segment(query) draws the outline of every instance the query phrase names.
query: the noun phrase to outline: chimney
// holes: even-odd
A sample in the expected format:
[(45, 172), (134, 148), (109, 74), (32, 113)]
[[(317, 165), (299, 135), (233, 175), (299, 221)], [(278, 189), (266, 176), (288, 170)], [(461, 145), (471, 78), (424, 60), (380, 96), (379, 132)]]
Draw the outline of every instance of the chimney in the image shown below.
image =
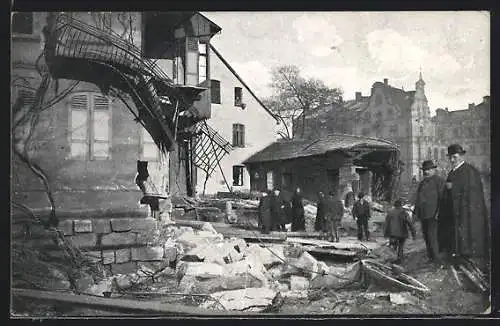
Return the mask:
[(360, 101), (362, 96), (362, 93), (360, 92), (355, 92), (355, 97), (356, 101)]
[(490, 96), (488, 95), (483, 97), (483, 101), (485, 104), (489, 104), (490, 102)]
[(474, 109), (475, 105), (474, 103), (469, 103), (468, 105), (468, 109), (471, 109), (469, 110)]
[(384, 85), (386, 85), (387, 87), (388, 83), (388, 79), (386, 78), (384, 78)]

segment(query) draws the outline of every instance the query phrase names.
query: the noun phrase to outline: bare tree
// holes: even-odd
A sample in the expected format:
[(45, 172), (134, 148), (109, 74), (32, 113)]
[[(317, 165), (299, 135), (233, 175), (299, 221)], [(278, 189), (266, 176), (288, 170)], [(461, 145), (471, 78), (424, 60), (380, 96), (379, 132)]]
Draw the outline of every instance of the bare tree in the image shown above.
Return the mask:
[[(339, 88), (329, 88), (323, 81), (313, 78), (305, 78), (300, 75), (300, 69), (292, 65), (290, 66), (281, 66), (277, 67), (272, 70), (272, 79), (270, 85), (273, 91), (273, 95), (263, 101), (266, 105), (283, 123), (283, 129), (279, 133), (281, 137), (288, 139), (292, 138), (290, 123), (301, 116), (304, 122), (306, 117), (320, 107), (336, 103), (341, 103), (342, 99), (342, 90)], [(303, 137), (305, 125), (303, 122), (302, 127), (302, 135)]]

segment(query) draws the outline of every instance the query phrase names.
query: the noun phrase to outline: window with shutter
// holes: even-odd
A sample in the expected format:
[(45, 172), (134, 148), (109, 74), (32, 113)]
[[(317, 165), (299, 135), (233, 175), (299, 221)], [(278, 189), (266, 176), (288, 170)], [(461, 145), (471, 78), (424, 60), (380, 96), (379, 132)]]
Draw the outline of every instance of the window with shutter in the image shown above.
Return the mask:
[(198, 82), (201, 83), (205, 81), (207, 79), (208, 75), (208, 70), (207, 49), (207, 44), (205, 43), (199, 43), (198, 46), (198, 51), (199, 55), (198, 62), (198, 73), (199, 77)]
[(243, 173), (244, 167), (239, 165), (235, 165), (237, 166), (233, 166), (233, 186), (243, 186)]
[(210, 89), (211, 87), (211, 103), (216, 104), (221, 104), (220, 84), (220, 81), (212, 79)]
[(245, 147), (245, 130), (244, 125), (240, 124), (233, 124), (233, 146), (236, 147)]
[(242, 88), (240, 87), (235, 87), (234, 90), (234, 105), (237, 106), (241, 106), (243, 102), (242, 96)]
[(104, 159), (108, 158), (109, 154), (110, 134), (110, 120), (109, 99), (102, 95), (94, 94), (93, 99), (93, 127), (92, 158)]
[(185, 84), (194, 86), (198, 85), (198, 42), (196, 38), (190, 37), (186, 37), (186, 60), (185, 64), (186, 68), (185, 73)]
[(110, 155), (111, 125), (111, 117), (110, 102), (108, 98), (100, 94), (92, 93), (79, 93), (72, 96), (70, 100), (70, 157), (74, 158), (89, 159), (108, 159)]
[(89, 141), (88, 137), (89, 133), (89, 126), (88, 122), (89, 112), (89, 100), (87, 94), (79, 94), (72, 97), (70, 101), (71, 111), (71, 123), (70, 127), (71, 137), (70, 156), (76, 158), (76, 157), (87, 158), (89, 151)]

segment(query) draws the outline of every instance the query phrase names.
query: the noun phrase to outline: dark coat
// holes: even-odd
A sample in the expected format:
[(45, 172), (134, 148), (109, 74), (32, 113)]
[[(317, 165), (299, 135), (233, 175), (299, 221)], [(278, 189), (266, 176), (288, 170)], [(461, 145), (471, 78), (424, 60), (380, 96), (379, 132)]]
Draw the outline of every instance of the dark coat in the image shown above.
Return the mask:
[(325, 229), (325, 222), (326, 206), (326, 202), (325, 198), (320, 198), (317, 204), (317, 210), (315, 222), (315, 231), (321, 231)]
[(419, 184), (416, 195), (415, 207), (414, 211), (417, 218), (421, 220), (436, 218), (439, 208), (439, 204), (441, 199), (444, 186), (444, 179), (434, 174), (433, 176), (423, 179)]
[(259, 204), (259, 225), (264, 231), (268, 231), (271, 229), (272, 225), (271, 204), (271, 200), (270, 196), (264, 196), (266, 197), (261, 197)]
[(280, 225), (282, 225), (286, 223), (285, 209), (285, 201), (284, 201), (282, 196), (277, 196), (273, 194), (269, 196), (271, 201), (271, 209), (272, 223), (273, 227)]
[(446, 181), (451, 183), (451, 190), (445, 186), (439, 212), (438, 225), (438, 237), (440, 250), (467, 256), (488, 258), (490, 245), (490, 221), (486, 207), (482, 183), (478, 170), (465, 161), (458, 169), (450, 172)]
[(362, 203), (358, 199), (354, 204), (352, 212), (353, 213), (353, 217), (363, 220), (364, 219), (368, 220), (371, 216), (371, 212), (370, 205), (366, 200)]
[(336, 198), (328, 198), (326, 208), (327, 206), (327, 220), (333, 220), (340, 221), (343, 217), (344, 211), (344, 207), (342, 201)]
[(385, 225), (384, 236), (386, 237), (404, 239), (408, 238), (408, 231), (410, 230), (414, 239), (416, 236), (416, 232), (414, 227), (411, 221), (410, 216), (406, 210), (402, 208), (395, 208), (388, 212), (385, 221)]
[(303, 203), (302, 196), (298, 195), (299, 194), (295, 194), (292, 198), (292, 231), (305, 231), (305, 216)]

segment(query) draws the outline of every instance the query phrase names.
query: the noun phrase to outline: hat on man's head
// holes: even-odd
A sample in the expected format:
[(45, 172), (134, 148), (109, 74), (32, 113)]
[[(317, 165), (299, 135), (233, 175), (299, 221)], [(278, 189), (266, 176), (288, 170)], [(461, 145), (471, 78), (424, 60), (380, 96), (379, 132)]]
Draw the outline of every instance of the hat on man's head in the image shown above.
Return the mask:
[(465, 154), (466, 152), (461, 145), (457, 144), (453, 144), (449, 146), (448, 147), (448, 154), (446, 155), (450, 156), (458, 153), (459, 154)]
[(364, 197), (365, 196), (364, 192), (359, 192), (358, 197), (360, 199)]
[(432, 168), (437, 168), (437, 167), (432, 160), (427, 160), (423, 162), (422, 165), (421, 169), (425, 171), (425, 170), (434, 169)]

